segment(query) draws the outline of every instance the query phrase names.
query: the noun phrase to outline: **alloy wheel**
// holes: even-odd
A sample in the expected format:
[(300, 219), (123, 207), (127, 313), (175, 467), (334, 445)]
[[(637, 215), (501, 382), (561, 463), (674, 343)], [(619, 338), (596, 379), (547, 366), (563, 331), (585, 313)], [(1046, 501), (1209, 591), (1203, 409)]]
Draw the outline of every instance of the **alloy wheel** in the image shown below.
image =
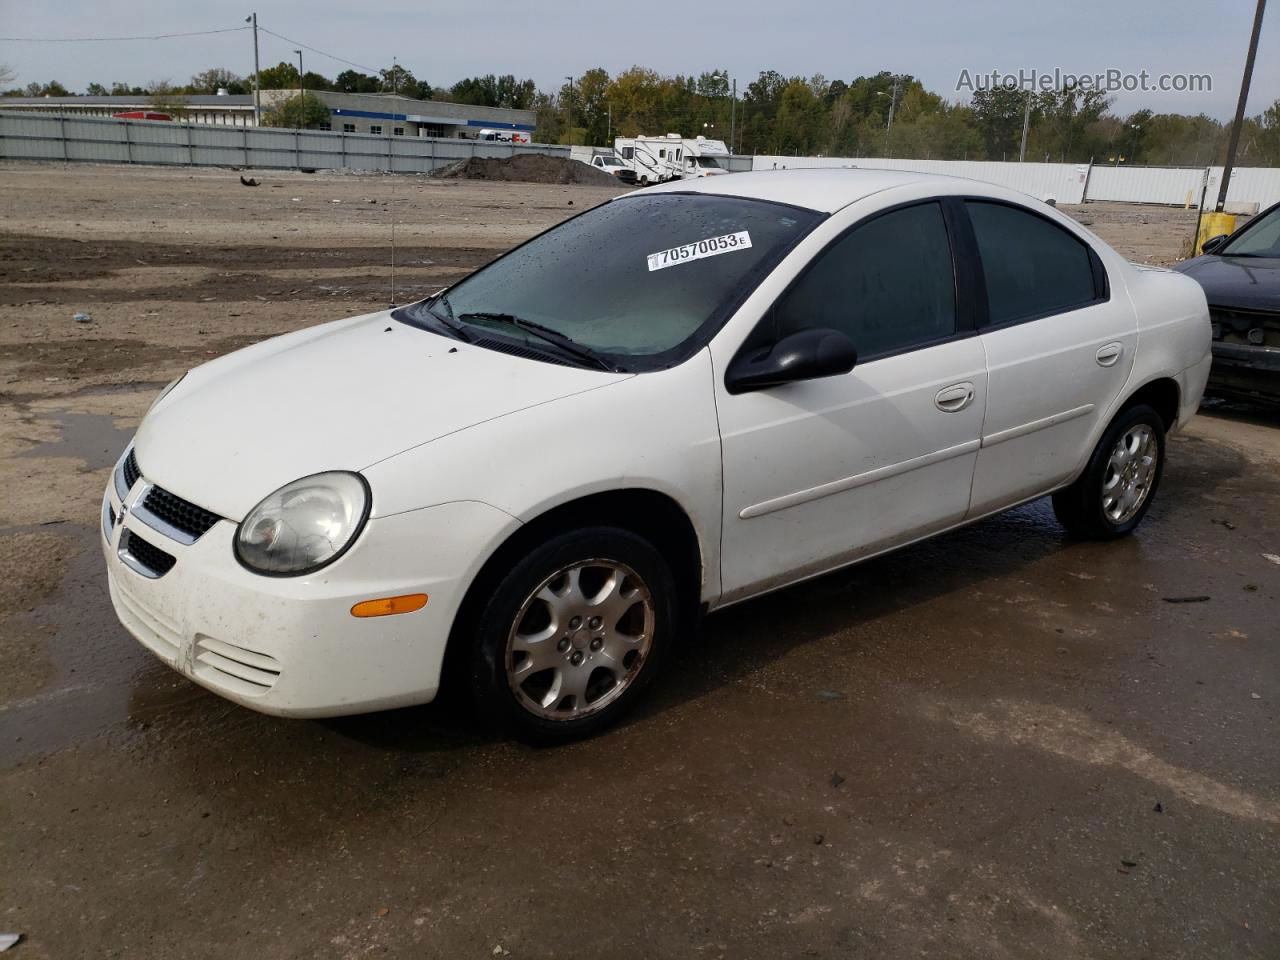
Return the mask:
[(652, 644), (656, 611), (648, 585), (629, 567), (614, 560), (592, 559), (565, 566), (548, 577), (527, 596), (512, 624), (507, 643), (506, 670), (509, 686), (524, 710), (550, 720), (574, 720), (598, 712), (619, 698), (638, 675)]
[(1111, 523), (1119, 525), (1128, 521), (1139, 511), (1149, 495), (1158, 463), (1159, 447), (1154, 429), (1147, 423), (1137, 423), (1124, 432), (1112, 450), (1103, 478), (1101, 497), (1104, 514)]

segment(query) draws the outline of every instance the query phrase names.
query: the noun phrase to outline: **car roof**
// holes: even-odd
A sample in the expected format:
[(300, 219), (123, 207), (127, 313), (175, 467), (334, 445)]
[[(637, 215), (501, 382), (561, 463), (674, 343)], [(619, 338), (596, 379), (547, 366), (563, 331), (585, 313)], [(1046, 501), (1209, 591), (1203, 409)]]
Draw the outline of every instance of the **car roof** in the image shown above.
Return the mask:
[[(914, 184), (934, 182), (952, 185), (963, 178), (910, 171), (862, 168), (812, 168), (756, 171), (676, 181), (646, 189), (644, 193), (663, 192), (688, 193), (692, 192), (773, 201), (827, 213), (832, 213), (858, 200), (887, 189)], [(971, 180), (974, 193), (993, 193), (990, 185)]]

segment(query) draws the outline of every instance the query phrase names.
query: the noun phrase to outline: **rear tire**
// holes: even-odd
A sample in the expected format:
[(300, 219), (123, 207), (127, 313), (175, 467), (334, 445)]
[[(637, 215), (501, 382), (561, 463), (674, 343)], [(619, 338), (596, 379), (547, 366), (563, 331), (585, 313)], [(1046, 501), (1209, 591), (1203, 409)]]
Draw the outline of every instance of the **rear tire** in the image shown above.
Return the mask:
[(1144, 518), (1156, 493), (1162, 474), (1165, 450), (1165, 425), (1159, 414), (1146, 404), (1132, 406), (1118, 414), (1101, 438), (1081, 476), (1070, 486), (1053, 494), (1054, 513), (1069, 535), (1081, 539), (1106, 540), (1130, 534)]
[(649, 541), (621, 528), (595, 527), (566, 532), (533, 549), (498, 580), (478, 618), (470, 662), (470, 686), (479, 714), (516, 738), (535, 745), (557, 744), (591, 736), (620, 721), (656, 675), (677, 623), (678, 593), (670, 567)]

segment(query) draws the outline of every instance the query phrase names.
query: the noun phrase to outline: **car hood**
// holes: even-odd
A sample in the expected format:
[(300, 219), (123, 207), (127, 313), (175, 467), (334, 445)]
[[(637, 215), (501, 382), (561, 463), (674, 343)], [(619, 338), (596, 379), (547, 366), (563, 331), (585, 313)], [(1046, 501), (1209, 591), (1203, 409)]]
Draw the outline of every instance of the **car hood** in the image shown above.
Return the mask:
[(1208, 303), (1213, 306), (1254, 310), (1280, 311), (1280, 259), (1274, 258), (1203, 255), (1180, 264), (1178, 270), (1196, 279), (1204, 289)]
[[(289, 481), (327, 470), (360, 470), (412, 447), (504, 415), (626, 379), (627, 375), (583, 369), (496, 352), (400, 323), (386, 311), (311, 328), (259, 343), (196, 368), (145, 417), (135, 440), (136, 457), (146, 479), (223, 517), (238, 521), (263, 498)], [(379, 512), (375, 489), (373, 511)]]

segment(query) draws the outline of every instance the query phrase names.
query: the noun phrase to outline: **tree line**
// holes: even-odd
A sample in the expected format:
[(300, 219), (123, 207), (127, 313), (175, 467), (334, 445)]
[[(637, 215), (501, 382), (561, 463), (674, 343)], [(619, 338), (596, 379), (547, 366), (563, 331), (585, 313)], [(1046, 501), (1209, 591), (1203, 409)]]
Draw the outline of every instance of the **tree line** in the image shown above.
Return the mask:
[[(967, 104), (928, 90), (916, 77), (883, 71), (847, 80), (792, 76), (766, 70), (740, 88), (735, 104), (730, 79), (724, 69), (666, 76), (638, 65), (612, 76), (604, 68), (592, 68), (553, 91), (540, 91), (533, 80), (493, 74), (465, 78), (446, 88), (432, 85), (398, 62), (371, 75), (351, 68), (331, 78), (309, 70), (300, 79), (296, 65), (284, 62), (260, 71), (261, 89), (391, 93), (419, 99), (534, 110), (538, 141), (606, 146), (615, 136), (678, 134), (724, 140), (738, 153), (986, 160), (1018, 160), (1021, 152), (1023, 125), (1027, 121), (1026, 160), (1198, 166), (1222, 162), (1230, 126), (1204, 114), (1158, 113), (1146, 108), (1124, 115), (1112, 112), (1113, 100), (1102, 92), (1071, 89), (1037, 92), (1003, 88), (976, 90)], [(146, 96), (159, 107), (179, 113), (186, 95), (252, 92), (252, 80), (222, 67), (195, 74), (187, 84), (153, 83), (146, 86), (88, 84), (85, 94)], [(1244, 122), (1237, 161), (1241, 165), (1280, 166), (1280, 104), (1280, 100)], [(267, 118), (278, 126), (315, 125), (328, 118), (319, 102), (296, 102)], [(6, 90), (4, 96), (72, 96), (66, 87), (54, 80)], [(0, 66), (0, 85), (13, 80)]]

